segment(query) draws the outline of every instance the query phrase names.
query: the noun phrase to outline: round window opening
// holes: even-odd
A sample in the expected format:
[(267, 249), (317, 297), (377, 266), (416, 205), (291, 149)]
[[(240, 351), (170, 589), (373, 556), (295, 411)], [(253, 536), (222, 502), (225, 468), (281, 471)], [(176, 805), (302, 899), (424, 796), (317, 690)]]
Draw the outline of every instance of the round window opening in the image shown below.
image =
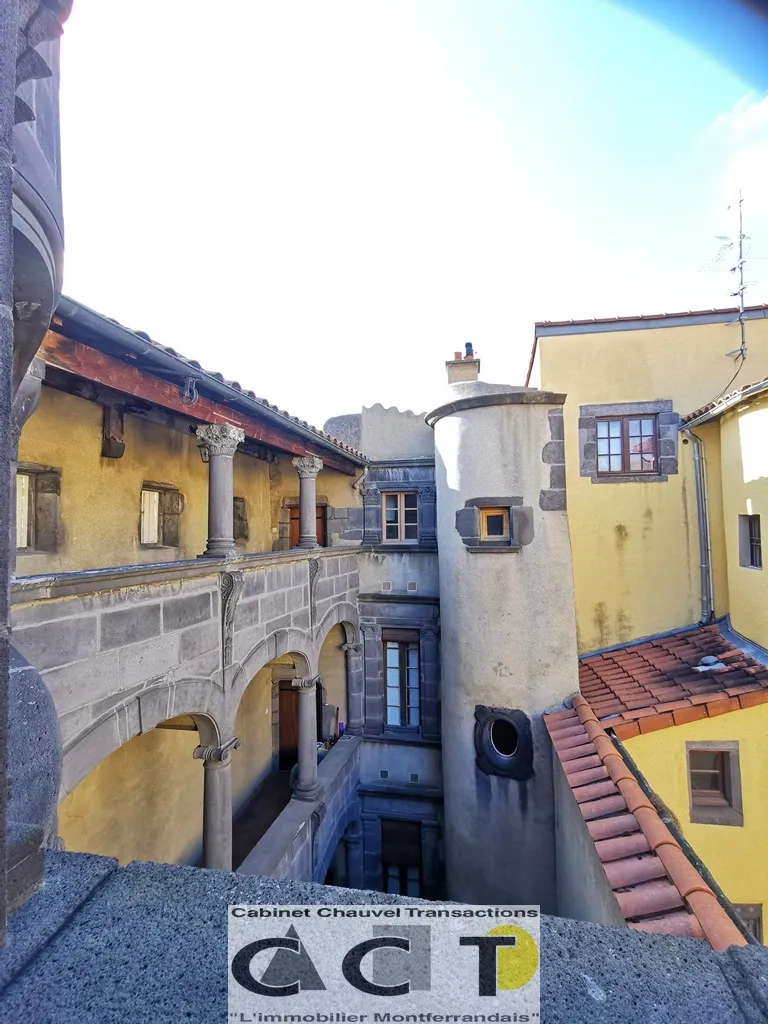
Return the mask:
[(511, 757), (516, 753), (518, 746), (518, 733), (516, 727), (506, 719), (502, 718), (498, 718), (493, 721), (490, 731), (490, 736), (491, 742), (496, 752), (500, 755), (506, 757)]

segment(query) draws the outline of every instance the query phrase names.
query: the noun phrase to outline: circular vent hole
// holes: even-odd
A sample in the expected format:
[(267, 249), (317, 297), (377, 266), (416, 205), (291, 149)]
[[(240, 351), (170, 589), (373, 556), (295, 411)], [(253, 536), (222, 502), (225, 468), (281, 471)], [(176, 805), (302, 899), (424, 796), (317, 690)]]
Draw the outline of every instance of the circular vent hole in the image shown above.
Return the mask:
[(516, 753), (518, 744), (518, 737), (517, 730), (514, 725), (505, 719), (498, 718), (493, 721), (490, 731), (490, 738), (493, 746), (497, 753), (506, 757), (511, 757)]

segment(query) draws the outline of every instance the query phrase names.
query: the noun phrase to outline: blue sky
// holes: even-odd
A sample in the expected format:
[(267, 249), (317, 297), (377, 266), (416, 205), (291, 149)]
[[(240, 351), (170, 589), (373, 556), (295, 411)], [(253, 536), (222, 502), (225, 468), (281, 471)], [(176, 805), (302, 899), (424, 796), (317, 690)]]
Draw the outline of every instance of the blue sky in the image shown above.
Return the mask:
[(671, 30), (625, 6), (598, 0), (298, 0), (230, 4), (219, 12), (204, 0), (135, 0), (128, 10), (97, 0), (77, 0), (63, 42), (62, 129), (67, 252), (65, 288), (70, 295), (215, 369), (313, 422), (378, 401), (423, 411), (440, 399), (446, 358), (470, 339), (482, 357), (484, 379), (521, 383), (536, 320), (725, 306), (734, 285), (727, 260), (706, 271), (720, 244), (713, 237), (735, 229), (728, 207), (743, 187), (751, 253), (749, 302), (768, 301), (768, 201), (768, 103), (747, 74), (743, 78)]

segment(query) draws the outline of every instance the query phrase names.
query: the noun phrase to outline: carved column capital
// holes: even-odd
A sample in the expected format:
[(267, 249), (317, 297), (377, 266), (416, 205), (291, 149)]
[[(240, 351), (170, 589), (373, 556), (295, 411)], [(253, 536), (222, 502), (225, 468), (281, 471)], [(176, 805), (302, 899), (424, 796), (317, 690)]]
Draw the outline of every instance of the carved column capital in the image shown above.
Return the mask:
[(317, 685), (321, 682), (322, 677), (319, 673), (318, 675), (305, 677), (295, 677), (292, 682), (292, 686), (304, 692), (310, 691), (315, 689)]
[(300, 479), (315, 479), (323, 467), (323, 461), (319, 457), (311, 456), (297, 456), (292, 459), (292, 464), (296, 469)]
[(362, 488), (361, 493), (363, 504), (366, 507), (378, 506), (381, 502), (381, 493), (378, 487), (369, 486)]
[(382, 636), (382, 627), (376, 624), (371, 623), (361, 624), (361, 630), (365, 638), (369, 638), (373, 640), (380, 640)]
[(208, 462), (211, 455), (233, 457), (239, 444), (243, 442), (245, 437), (243, 429), (228, 423), (218, 423), (198, 426), (196, 430), (196, 435), (198, 439), (198, 446), (203, 461)]
[(345, 643), (341, 646), (341, 650), (346, 654), (352, 656), (352, 655), (361, 654), (363, 646), (361, 642), (354, 642), (350, 643)]
[(418, 487), (418, 494), (420, 502), (426, 504), (434, 504), (436, 501), (436, 487), (433, 485), (423, 485)]
[(203, 760), (206, 766), (213, 764), (224, 764), (228, 763), (231, 751), (241, 746), (241, 739), (234, 737), (219, 747), (198, 745), (193, 752), (193, 758)]

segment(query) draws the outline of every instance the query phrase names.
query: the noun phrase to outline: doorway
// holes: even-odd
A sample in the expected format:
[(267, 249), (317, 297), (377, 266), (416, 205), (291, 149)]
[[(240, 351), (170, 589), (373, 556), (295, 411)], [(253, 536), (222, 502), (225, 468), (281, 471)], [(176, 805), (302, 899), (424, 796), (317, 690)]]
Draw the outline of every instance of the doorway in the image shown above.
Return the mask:
[(290, 680), (281, 680), (279, 685), (278, 726), (278, 770), (290, 770), (298, 761), (298, 705), (299, 693)]

